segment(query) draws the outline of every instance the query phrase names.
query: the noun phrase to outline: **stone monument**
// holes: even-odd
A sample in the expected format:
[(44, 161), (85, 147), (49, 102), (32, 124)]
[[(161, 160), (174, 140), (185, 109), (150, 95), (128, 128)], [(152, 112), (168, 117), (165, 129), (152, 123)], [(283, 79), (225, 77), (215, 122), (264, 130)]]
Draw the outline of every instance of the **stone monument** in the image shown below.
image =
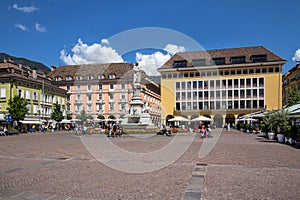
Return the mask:
[(140, 96), (141, 88), (141, 74), (140, 69), (138, 65), (138, 63), (136, 63), (133, 68), (133, 95), (131, 100), (129, 104), (130, 104), (129, 113), (126, 114), (122, 120), (121, 125), (124, 129), (155, 129), (157, 128), (152, 122), (150, 114), (144, 109), (144, 105)]

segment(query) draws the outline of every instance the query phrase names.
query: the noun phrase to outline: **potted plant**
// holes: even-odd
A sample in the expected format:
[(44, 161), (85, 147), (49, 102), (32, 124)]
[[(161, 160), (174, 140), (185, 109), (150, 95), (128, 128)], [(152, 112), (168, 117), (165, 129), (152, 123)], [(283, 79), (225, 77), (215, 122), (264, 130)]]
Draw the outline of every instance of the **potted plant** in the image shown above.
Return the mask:
[(274, 125), (273, 116), (273, 112), (272, 112), (268, 114), (263, 118), (263, 121), (265, 125), (266, 130), (268, 137), (270, 140), (274, 140), (275, 138), (275, 132), (273, 131)]

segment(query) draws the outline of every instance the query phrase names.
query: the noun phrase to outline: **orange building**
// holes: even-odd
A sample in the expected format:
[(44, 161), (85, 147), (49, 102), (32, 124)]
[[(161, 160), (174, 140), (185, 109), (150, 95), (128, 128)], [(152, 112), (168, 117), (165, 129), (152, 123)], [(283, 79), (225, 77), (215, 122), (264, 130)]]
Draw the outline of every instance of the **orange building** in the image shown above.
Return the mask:
[[(59, 87), (67, 90), (67, 112), (69, 118), (76, 118), (83, 109), (84, 111), (95, 119), (100, 115), (102, 115), (106, 118), (112, 115), (117, 118), (121, 118), (129, 109), (129, 105), (132, 95), (132, 91), (133, 65), (128, 63), (113, 63), (109, 64), (88, 64), (56, 67), (52, 66), (51, 71), (48, 75), (52, 80), (53, 84)], [(149, 108), (148, 111), (152, 118), (153, 124), (158, 124), (160, 121), (160, 90), (159, 85), (155, 82), (144, 72), (142, 72), (142, 84), (141, 97), (145, 106)]]

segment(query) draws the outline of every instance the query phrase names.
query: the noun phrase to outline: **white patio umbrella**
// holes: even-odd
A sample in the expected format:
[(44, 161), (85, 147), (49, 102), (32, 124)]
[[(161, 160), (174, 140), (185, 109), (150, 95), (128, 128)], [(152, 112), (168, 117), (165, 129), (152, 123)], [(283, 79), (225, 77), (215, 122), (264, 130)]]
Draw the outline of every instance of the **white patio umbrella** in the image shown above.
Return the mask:
[(167, 120), (170, 122), (189, 122), (190, 120), (181, 116), (177, 116), (179, 117), (174, 117), (174, 118)]
[(237, 121), (257, 121), (257, 119), (249, 118), (241, 118), (237, 119)]
[(200, 116), (191, 120), (192, 122), (203, 121), (208, 121), (212, 122), (214, 120), (212, 119), (204, 116)]

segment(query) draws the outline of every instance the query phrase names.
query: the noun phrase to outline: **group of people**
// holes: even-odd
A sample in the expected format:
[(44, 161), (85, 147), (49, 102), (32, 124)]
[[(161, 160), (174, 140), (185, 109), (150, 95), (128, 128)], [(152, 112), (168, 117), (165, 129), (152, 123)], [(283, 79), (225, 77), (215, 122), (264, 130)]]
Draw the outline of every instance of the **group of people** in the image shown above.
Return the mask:
[(209, 124), (206, 125), (203, 123), (201, 121), (199, 125), (195, 124), (194, 127), (194, 132), (200, 132), (201, 136), (201, 138), (210, 137), (211, 137), (211, 134), (212, 130)]

